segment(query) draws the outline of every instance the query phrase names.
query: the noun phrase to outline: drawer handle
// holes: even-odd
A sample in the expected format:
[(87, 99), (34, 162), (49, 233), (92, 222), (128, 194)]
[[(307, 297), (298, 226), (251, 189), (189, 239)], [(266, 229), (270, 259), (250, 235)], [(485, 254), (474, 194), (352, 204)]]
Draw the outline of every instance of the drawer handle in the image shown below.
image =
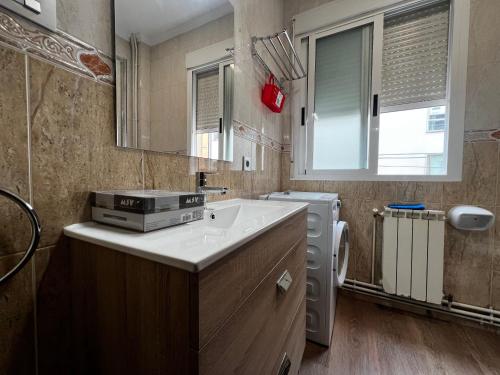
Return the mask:
[(288, 357), (287, 353), (285, 353), (282, 360), (279, 370), (277, 375), (288, 375), (291, 367), (291, 362), (289, 357)]
[(289, 271), (285, 269), (285, 271), (278, 280), (277, 283), (277, 287), (279, 292), (283, 294), (287, 292), (290, 287), (293, 280), (291, 275)]

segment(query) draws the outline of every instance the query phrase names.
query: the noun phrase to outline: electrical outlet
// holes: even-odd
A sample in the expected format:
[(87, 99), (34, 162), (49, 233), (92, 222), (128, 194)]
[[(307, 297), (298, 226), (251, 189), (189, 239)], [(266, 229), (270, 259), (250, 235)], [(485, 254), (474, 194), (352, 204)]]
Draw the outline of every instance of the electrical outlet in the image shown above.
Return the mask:
[(250, 171), (252, 170), (251, 159), (250, 157), (243, 156), (242, 170), (245, 171)]

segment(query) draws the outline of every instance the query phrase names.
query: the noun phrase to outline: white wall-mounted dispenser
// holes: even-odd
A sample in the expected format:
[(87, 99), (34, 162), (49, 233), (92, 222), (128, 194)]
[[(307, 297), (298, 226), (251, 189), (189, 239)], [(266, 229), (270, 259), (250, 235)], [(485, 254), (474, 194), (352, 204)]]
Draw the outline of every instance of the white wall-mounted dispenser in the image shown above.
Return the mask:
[(451, 225), (459, 230), (480, 231), (485, 231), (493, 226), (495, 219), (495, 215), (489, 211), (479, 207), (462, 205), (464, 206), (454, 206), (448, 213), (448, 219)]

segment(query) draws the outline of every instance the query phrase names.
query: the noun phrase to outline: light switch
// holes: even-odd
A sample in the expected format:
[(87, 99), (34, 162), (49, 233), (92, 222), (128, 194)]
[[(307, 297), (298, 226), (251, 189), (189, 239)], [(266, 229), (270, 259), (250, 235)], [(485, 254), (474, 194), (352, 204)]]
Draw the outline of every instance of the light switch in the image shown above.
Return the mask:
[(31, 10), (38, 14), (41, 13), (41, 5), (39, 1), (37, 0), (25, 0), (24, 3), (25, 7), (26, 7)]

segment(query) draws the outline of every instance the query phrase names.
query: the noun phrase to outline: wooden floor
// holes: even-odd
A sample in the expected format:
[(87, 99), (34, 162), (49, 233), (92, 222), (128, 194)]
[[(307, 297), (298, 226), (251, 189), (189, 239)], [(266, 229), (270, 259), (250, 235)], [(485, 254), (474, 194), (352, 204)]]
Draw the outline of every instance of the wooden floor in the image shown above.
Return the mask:
[(428, 318), (383, 307), (342, 295), (339, 299), (335, 324), (332, 347), (328, 349), (308, 342), (299, 375), (324, 375), (329, 374), (350, 375), (373, 374), (395, 375), (418, 374), (465, 374), (469, 375), (480, 374), (500, 374), (500, 336), (492, 332)]

